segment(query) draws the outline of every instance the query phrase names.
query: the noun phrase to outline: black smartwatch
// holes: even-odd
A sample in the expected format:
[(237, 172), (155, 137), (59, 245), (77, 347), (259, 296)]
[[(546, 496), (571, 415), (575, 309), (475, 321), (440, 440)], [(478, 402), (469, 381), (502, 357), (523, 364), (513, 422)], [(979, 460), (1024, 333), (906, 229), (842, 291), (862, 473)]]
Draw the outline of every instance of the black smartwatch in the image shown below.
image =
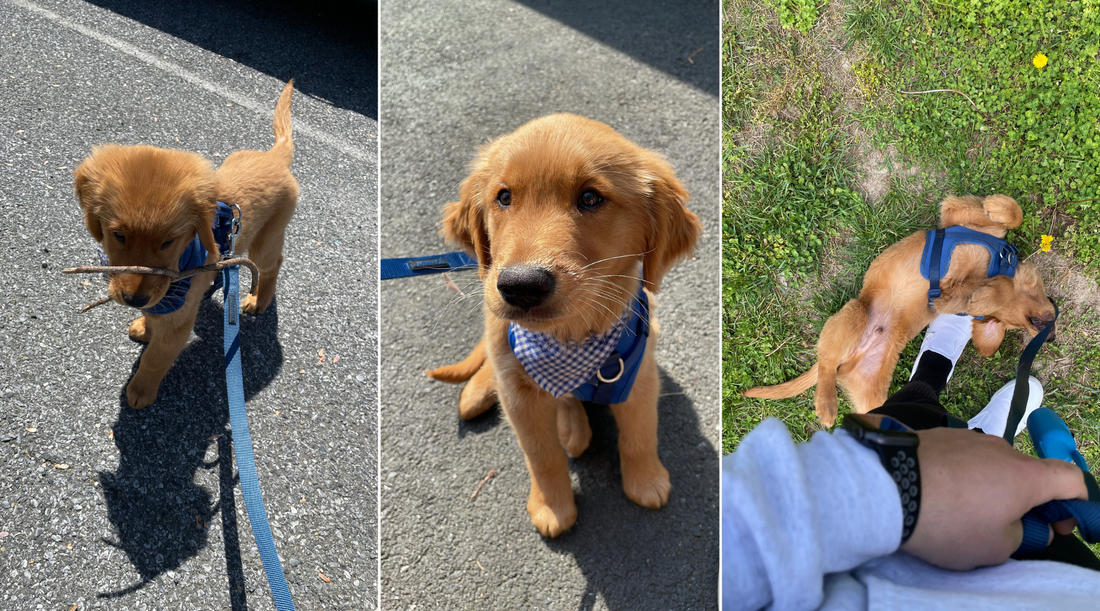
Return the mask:
[(912, 536), (919, 515), (920, 505), (920, 482), (917, 449), (919, 445), (919, 437), (913, 430), (901, 423), (887, 416), (872, 414), (850, 414), (845, 416), (842, 422), (842, 428), (861, 444), (875, 451), (878, 455), (884, 467), (898, 487), (903, 513), (903, 530), (901, 542), (903, 544)]

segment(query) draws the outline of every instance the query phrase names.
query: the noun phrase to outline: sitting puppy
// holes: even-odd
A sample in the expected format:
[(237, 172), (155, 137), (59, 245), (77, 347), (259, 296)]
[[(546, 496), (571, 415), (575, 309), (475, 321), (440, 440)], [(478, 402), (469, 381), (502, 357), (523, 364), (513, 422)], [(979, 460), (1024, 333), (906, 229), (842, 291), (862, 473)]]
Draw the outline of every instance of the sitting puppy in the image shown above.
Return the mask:
[[(112, 266), (142, 266), (180, 271), (214, 263), (228, 250), (228, 228), (234, 212), (227, 204), (240, 206), (241, 231), (235, 247), (238, 254), (247, 252), (259, 270), (255, 293), (242, 299), (241, 310), (259, 315), (271, 304), (282, 259), (283, 234), (297, 204), (298, 186), (289, 169), (293, 154), (290, 112), (293, 80), (282, 91), (274, 113), (275, 144), (268, 152), (240, 151), (230, 154), (216, 172), (208, 160), (194, 153), (143, 146), (97, 146), (75, 171), (75, 188), (89, 233), (99, 242)], [(161, 275), (110, 273), (108, 293), (112, 301), (142, 309), (144, 314), (129, 326), (130, 338), (149, 343), (125, 392), (130, 408), (142, 409), (155, 401), (163, 377), (188, 342), (201, 300), (215, 279), (216, 272), (204, 272), (176, 283)]]
[(527, 506), (532, 522), (544, 536), (555, 537), (572, 527), (577, 517), (566, 452), (576, 457), (586, 449), (592, 435), (581, 399), (609, 404), (617, 420), (624, 491), (637, 504), (656, 509), (667, 503), (670, 476), (657, 456), (657, 406), (659, 379), (653, 351), (657, 332), (649, 313), (647, 291), (658, 291), (662, 278), (675, 263), (691, 253), (702, 226), (696, 216), (684, 207), (689, 196), (661, 155), (640, 148), (604, 124), (573, 115), (557, 114), (535, 120), (483, 147), (460, 189), (460, 200), (445, 206), (442, 234), (477, 258), (484, 287), (485, 336), (465, 361), (429, 372), (430, 377), (450, 382), (469, 381), (460, 395), (459, 414), (469, 419), (487, 410), (498, 399), (517, 435), (532, 478)]
[[(941, 205), (941, 225), (952, 233), (965, 236), (972, 242), (942, 245), (938, 257), (934, 257), (932, 232), (918, 232), (889, 247), (870, 264), (859, 297), (850, 301), (824, 324), (817, 346), (818, 362), (800, 377), (779, 385), (750, 388), (743, 396), (774, 399), (794, 396), (817, 384), (815, 403), (817, 418), (828, 427), (834, 424), (837, 414), (837, 382), (847, 392), (857, 413), (863, 413), (883, 405), (901, 349), (940, 313), (973, 315), (972, 340), (979, 354), (987, 357), (996, 352), (1003, 340), (1006, 329), (1023, 328), (1033, 337), (1055, 320), (1054, 306), (1046, 296), (1042, 278), (1034, 265), (1024, 261), (1011, 269), (1006, 262), (1015, 257), (1015, 249), (1002, 242), (1007, 230), (1020, 226), (1023, 213), (1014, 199), (1000, 194), (987, 197), (948, 197)], [(996, 258), (983, 241), (1002, 249)], [(938, 275), (938, 287), (931, 286)]]

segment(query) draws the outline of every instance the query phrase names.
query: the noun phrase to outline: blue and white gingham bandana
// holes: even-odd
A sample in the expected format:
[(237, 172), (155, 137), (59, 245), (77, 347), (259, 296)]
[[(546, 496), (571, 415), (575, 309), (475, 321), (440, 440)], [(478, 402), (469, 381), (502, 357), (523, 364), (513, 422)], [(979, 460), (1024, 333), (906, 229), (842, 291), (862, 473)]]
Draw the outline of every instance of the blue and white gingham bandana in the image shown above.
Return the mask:
[(592, 378), (616, 348), (631, 316), (632, 312), (629, 308), (623, 318), (603, 334), (589, 337), (583, 342), (562, 342), (550, 334), (528, 330), (513, 322), (509, 328), (514, 337), (513, 351), (527, 372), (539, 386), (555, 397), (559, 397), (576, 389)]

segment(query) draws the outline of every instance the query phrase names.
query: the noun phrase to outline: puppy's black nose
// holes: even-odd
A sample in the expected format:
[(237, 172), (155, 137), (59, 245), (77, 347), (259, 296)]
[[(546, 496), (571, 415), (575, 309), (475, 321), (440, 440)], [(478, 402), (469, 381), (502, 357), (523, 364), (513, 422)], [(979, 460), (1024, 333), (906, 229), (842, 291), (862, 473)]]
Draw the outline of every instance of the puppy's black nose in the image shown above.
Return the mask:
[(513, 306), (525, 309), (533, 308), (543, 303), (553, 291), (555, 286), (555, 279), (550, 271), (542, 268), (520, 265), (505, 268), (499, 275), (497, 282), (497, 289), (502, 298), (508, 303)]
[(125, 303), (133, 307), (140, 308), (146, 305), (149, 301), (149, 297), (146, 295), (136, 295), (128, 293), (123, 293), (123, 299)]

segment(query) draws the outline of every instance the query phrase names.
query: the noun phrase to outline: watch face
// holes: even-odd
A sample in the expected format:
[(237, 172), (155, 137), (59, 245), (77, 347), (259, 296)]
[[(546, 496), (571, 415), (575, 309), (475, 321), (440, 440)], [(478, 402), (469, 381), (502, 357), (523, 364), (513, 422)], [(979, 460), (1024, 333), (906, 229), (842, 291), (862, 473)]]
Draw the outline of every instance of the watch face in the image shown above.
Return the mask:
[(842, 428), (850, 433), (854, 438), (863, 443), (872, 443), (883, 446), (916, 447), (919, 443), (919, 438), (911, 428), (890, 417), (876, 414), (849, 414), (844, 417)]
[(869, 427), (883, 431), (888, 431), (907, 432), (911, 433), (915, 431), (906, 425), (888, 416), (876, 414), (854, 414), (849, 416), (860, 420)]

